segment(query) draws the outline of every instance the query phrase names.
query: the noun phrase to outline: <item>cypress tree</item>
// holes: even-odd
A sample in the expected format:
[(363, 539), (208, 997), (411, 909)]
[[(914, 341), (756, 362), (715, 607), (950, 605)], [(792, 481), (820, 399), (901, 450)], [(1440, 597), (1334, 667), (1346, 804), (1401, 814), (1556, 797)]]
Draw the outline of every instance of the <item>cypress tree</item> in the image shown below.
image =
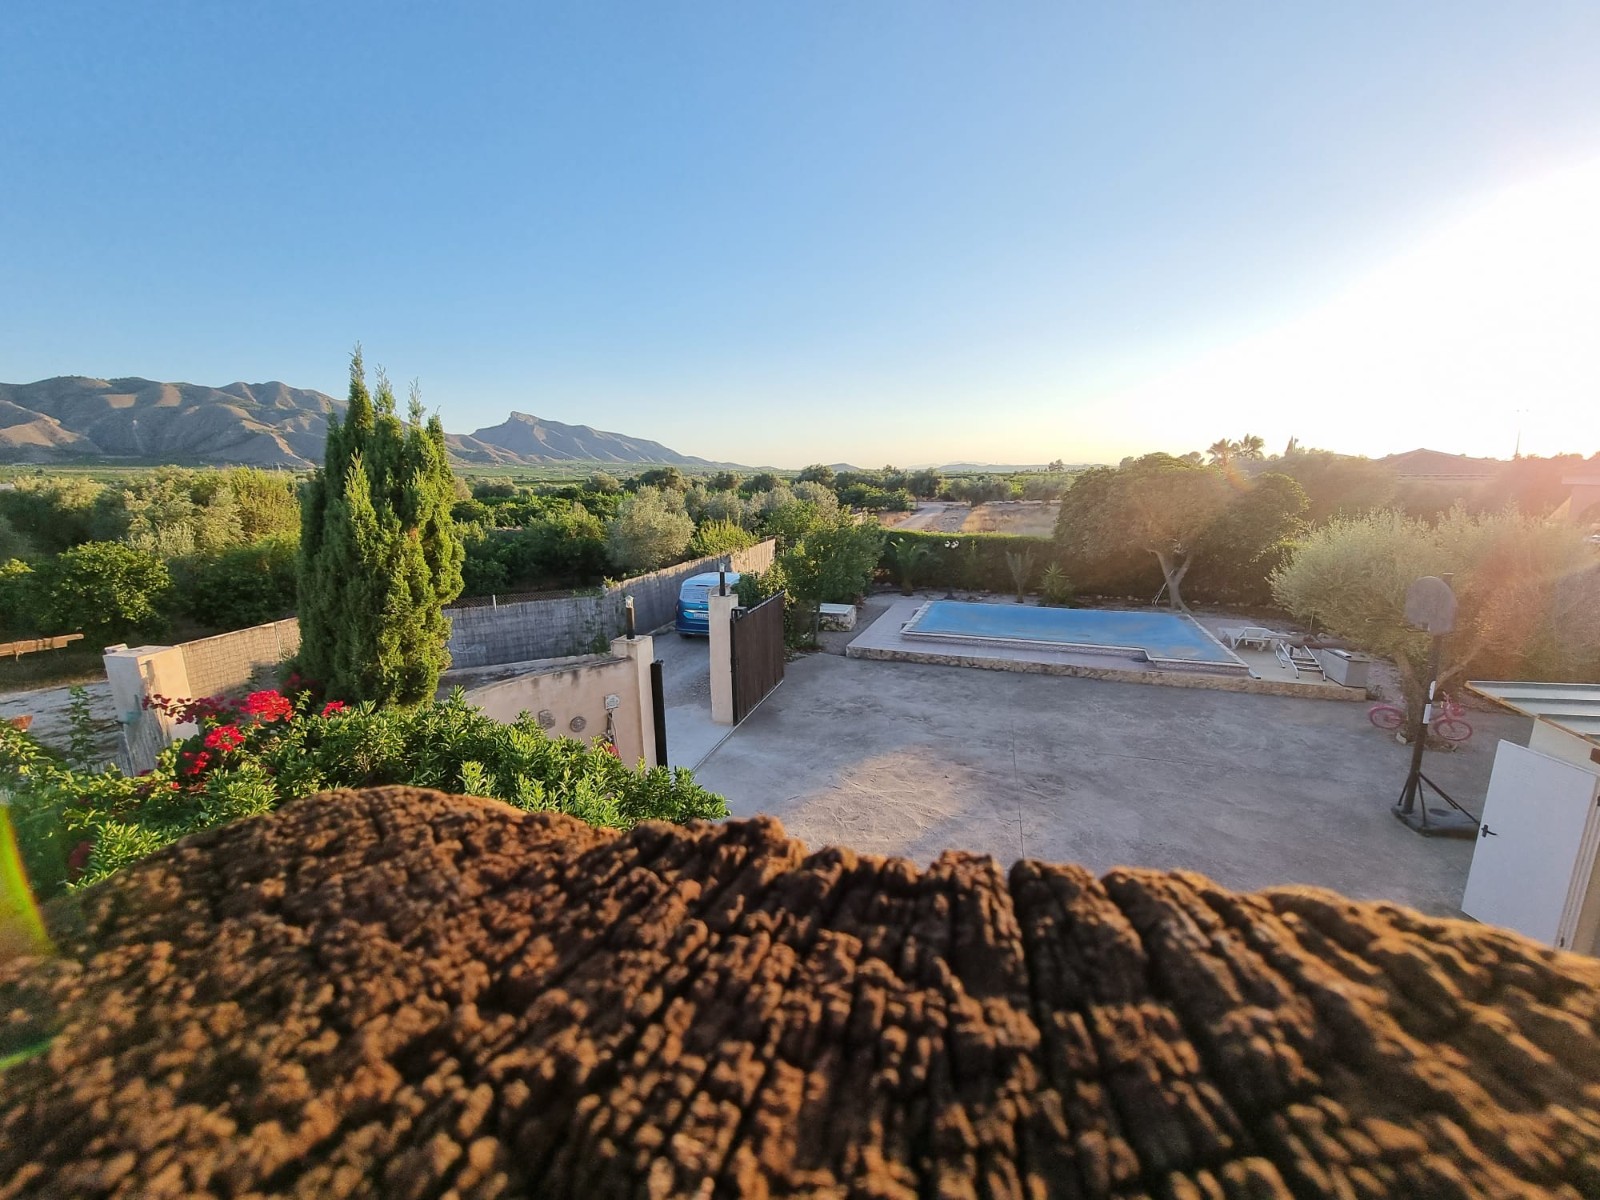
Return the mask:
[(438, 416), (424, 422), (421, 400), (413, 386), (408, 423), (396, 417), (394, 392), (380, 369), (375, 394), (369, 393), (359, 345), (351, 358), (349, 402), (343, 421), (331, 416), (323, 464), (303, 494), (299, 580), (300, 672), (321, 684), (328, 698), (406, 705), (432, 699), (440, 673), (448, 666), (449, 622), (441, 609), (461, 593), (464, 551), (450, 520), (455, 487)]

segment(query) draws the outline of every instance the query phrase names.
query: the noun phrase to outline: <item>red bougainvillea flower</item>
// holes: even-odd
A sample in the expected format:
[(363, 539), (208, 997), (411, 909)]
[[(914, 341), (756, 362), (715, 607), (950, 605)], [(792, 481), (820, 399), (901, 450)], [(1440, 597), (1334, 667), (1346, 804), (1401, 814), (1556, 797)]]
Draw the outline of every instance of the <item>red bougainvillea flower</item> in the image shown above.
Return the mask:
[(346, 710), (347, 705), (343, 701), (333, 700), (328, 702), (321, 711), (321, 716), (327, 717)]
[(211, 759), (209, 751), (201, 751), (188, 753), (184, 756), (188, 759), (187, 765), (184, 769), (186, 774), (197, 775), (203, 772)]
[(226, 752), (235, 749), (244, 743), (245, 737), (236, 725), (225, 725), (216, 727), (207, 734), (204, 740), (205, 747)]
[(240, 710), (264, 722), (290, 718), (293, 712), (292, 702), (276, 690), (264, 690), (252, 693), (247, 696)]

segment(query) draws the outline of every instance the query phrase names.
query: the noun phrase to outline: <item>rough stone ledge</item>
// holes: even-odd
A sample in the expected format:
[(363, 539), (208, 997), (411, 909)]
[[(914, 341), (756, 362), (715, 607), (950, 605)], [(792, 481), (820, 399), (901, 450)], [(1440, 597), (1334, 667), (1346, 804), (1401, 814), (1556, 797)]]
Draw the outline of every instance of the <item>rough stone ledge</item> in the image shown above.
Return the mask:
[(852, 645), (845, 650), (846, 657), (855, 658), (977, 668), (981, 669), (1066, 676), (1169, 687), (1194, 688), (1335, 701), (1367, 701), (1363, 690), (1281, 681), (1174, 671), (1149, 671), (1091, 667), (1075, 664), (1003, 659)]
[(841, 1197), (1600, 1197), (1600, 962), (1552, 952), (1509, 933), (1306, 889), (1237, 895), (1193, 874), (1119, 869), (1098, 880), (1080, 868), (947, 853), (929, 867), (792, 842), (771, 819), (603, 832), (564, 817), (406, 788), (328, 794), (182, 841), (84, 895), (76, 931), (58, 925), (61, 955), (0, 965), (0, 1057), (16, 1055), (0, 1085), (0, 1196)]

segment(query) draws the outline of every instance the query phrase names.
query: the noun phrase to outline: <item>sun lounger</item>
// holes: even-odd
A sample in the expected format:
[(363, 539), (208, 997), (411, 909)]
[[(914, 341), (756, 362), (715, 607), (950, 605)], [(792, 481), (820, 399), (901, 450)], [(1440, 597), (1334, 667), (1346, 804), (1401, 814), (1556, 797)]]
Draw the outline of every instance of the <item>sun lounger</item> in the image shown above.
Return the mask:
[(1253, 646), (1264, 650), (1269, 648), (1279, 635), (1264, 627), (1248, 626), (1219, 626), (1217, 631), (1220, 637), (1235, 649), (1245, 646)]

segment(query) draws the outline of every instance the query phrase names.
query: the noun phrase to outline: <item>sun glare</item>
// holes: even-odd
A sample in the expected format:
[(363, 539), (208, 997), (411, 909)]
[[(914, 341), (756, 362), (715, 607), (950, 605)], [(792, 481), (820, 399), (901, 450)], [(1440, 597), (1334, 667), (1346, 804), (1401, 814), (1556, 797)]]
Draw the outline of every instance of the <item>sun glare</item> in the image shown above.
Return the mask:
[(1137, 414), (1173, 448), (1201, 447), (1218, 434), (1220, 412), (1228, 428), (1260, 432), (1274, 449), (1294, 434), (1301, 443), (1376, 455), (1423, 445), (1452, 452), (1507, 457), (1520, 441), (1523, 453), (1592, 452), (1600, 448), (1600, 161), (1506, 191), (1410, 252), (1385, 264), (1313, 311), (1094, 404), (1102, 413)]

